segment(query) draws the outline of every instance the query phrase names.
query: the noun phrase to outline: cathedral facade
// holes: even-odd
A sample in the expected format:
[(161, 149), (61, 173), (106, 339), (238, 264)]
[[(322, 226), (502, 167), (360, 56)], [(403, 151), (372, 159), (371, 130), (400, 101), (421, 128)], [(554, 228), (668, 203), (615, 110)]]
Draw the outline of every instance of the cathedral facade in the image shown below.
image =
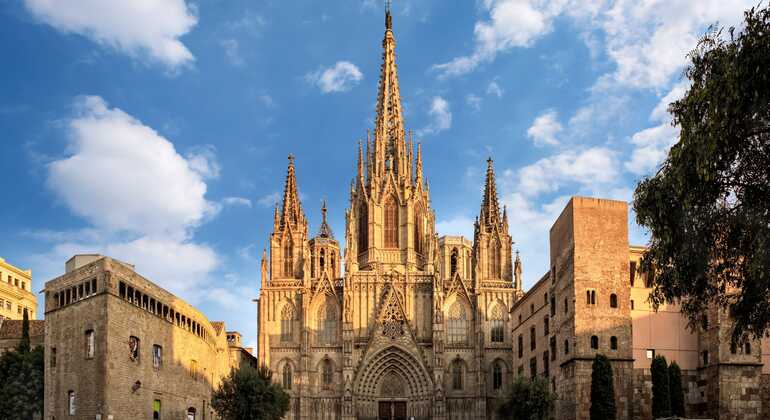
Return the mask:
[(326, 222), (326, 207), (322, 207), (323, 221), (317, 234), (312, 236), (298, 194), (294, 160), (290, 155), (281, 208), (276, 207), (268, 252), (263, 253), (258, 317), (260, 361), (269, 365), (292, 398), (288, 419), (399, 419), (488, 418), (512, 381), (511, 357), (513, 346), (508, 313), (521, 294), (521, 261), (513, 258), (506, 211), (498, 205), (493, 166), (490, 158), (473, 240), (458, 236), (438, 237), (420, 150), (405, 129), (400, 98), (391, 13), (387, 14), (374, 131), (367, 138), (365, 147), (359, 143), (357, 172), (351, 186), (343, 250)]

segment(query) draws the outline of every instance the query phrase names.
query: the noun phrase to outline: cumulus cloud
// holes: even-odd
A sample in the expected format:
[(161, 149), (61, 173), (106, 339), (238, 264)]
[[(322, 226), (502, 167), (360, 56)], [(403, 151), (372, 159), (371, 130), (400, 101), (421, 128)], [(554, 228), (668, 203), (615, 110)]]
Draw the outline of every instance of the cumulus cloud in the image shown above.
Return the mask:
[(547, 110), (535, 119), (531, 127), (527, 130), (527, 134), (534, 142), (535, 146), (554, 145), (558, 145), (560, 141), (555, 137), (563, 130), (562, 126), (559, 122), (557, 112), (554, 110)]
[(315, 85), (325, 94), (348, 91), (358, 84), (363, 78), (363, 74), (355, 64), (347, 61), (339, 61), (334, 66), (326, 68), (321, 68), (317, 71), (306, 74), (305, 79), (308, 83)]
[(218, 212), (219, 206), (206, 199), (207, 184), (203, 181), (219, 174), (214, 148), (207, 146), (192, 149), (185, 158), (177, 152), (173, 144), (154, 130), (120, 109), (110, 107), (101, 97), (89, 96), (76, 99), (74, 116), (67, 121), (68, 154), (48, 164), (47, 186), (67, 208), (90, 223), (91, 227), (69, 235), (47, 235), (54, 244), (53, 250), (40, 258), (61, 263), (75, 253), (94, 252), (109, 255), (136, 265), (139, 272), (175, 292), (184, 294), (206, 282), (206, 276), (220, 264), (220, 258), (210, 246), (192, 240), (195, 228)]
[(198, 20), (194, 6), (188, 4), (183, 0), (104, 1), (100, 0), (71, 0), (64, 2), (53, 0), (25, 0), (26, 7), (37, 19), (63, 32), (80, 34), (97, 42), (134, 57), (146, 57), (171, 69), (190, 64), (194, 61), (194, 56), (180, 39), (196, 25)]
[(452, 120), (452, 115), (449, 102), (440, 96), (436, 96), (432, 98), (428, 114), (430, 121), (427, 126), (417, 131), (418, 136), (431, 135), (436, 134), (451, 128)]
[(519, 191), (523, 194), (530, 196), (556, 191), (568, 184), (576, 184), (580, 187), (592, 191), (596, 191), (617, 182), (620, 170), (615, 152), (607, 148), (601, 147), (594, 147), (578, 152), (569, 150), (539, 160), (533, 164), (522, 168), (518, 172)]

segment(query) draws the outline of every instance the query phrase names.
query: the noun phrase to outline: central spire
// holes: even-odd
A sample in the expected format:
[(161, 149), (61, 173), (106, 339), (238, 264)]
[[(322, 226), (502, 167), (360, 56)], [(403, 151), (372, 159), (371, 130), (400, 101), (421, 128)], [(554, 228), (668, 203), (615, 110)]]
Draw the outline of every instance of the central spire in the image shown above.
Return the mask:
[(499, 205), (496, 189), (494, 169), (493, 168), (493, 162), (491, 156), (487, 161), (488, 166), (487, 167), (486, 180), (483, 200), (480, 214), (482, 224), (483, 223), (487, 226), (493, 226), (501, 224), (500, 218)]
[(383, 41), (383, 60), (379, 82), (374, 138), (374, 170), (376, 176), (381, 176), (388, 170), (392, 170), (394, 174), (403, 176), (408, 174), (409, 166), (405, 140), (405, 134), (397, 71), (395, 48), (396, 44), (392, 28), (392, 17), (388, 1), (386, 10), (385, 33)]

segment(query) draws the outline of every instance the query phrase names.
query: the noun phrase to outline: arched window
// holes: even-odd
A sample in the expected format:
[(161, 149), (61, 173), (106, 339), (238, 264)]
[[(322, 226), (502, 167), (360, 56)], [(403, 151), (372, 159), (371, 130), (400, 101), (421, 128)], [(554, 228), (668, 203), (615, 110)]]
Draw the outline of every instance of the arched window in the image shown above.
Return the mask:
[(398, 218), (398, 206), (395, 198), (391, 196), (386, 199), (384, 210), (384, 246), (387, 248), (399, 248), (398, 239), (398, 227), (399, 223)]
[(294, 307), (291, 303), (286, 303), (283, 308), (281, 312), (281, 342), (288, 342), (292, 341), (293, 337), (293, 323), (295, 319), (296, 315)]
[(488, 245), (489, 252), (488, 253), (488, 268), (487, 272), (490, 279), (497, 279), (500, 275), (500, 251), (499, 246), (497, 241), (491, 238)]
[(450, 277), (455, 275), (456, 272), (457, 274), (458, 266), (458, 250), (455, 248), (453, 248), (450, 258)]
[(421, 207), (418, 205), (415, 209), (414, 230), (415, 252), (422, 254), (423, 252), (423, 234), (424, 236), (423, 227), (424, 229), (423, 220), (423, 213)]
[(464, 364), (462, 360), (458, 359), (452, 363), (452, 389), (457, 390), (462, 390), (463, 388)]
[(467, 315), (465, 309), (461, 303), (455, 302), (450, 308), (447, 324), (448, 330), (447, 340), (449, 344), (461, 344), (466, 343), (468, 324)]
[(368, 248), (368, 211), (366, 205), (362, 204), (359, 208), (358, 227), (358, 252), (360, 253), (366, 251)]
[(320, 252), (319, 263), (321, 272), (323, 272), (325, 267), (325, 253), (324, 249), (321, 249)]
[(598, 337), (594, 335), (595, 336), (591, 336), (590, 343), (592, 349), (598, 349), (599, 345), (599, 341)]
[(617, 336), (612, 336), (610, 340), (610, 346), (611, 350), (617, 350), (618, 346)]
[(336, 275), (336, 263), (335, 252), (333, 251), (331, 251), (329, 257), (330, 261), (330, 265), (332, 277)]
[(503, 380), (503, 371), (502, 362), (498, 362), (500, 361), (494, 363), (492, 375), (493, 389), (495, 390), (499, 390), (502, 388)]
[(617, 308), (618, 306), (618, 304), (617, 295), (613, 293), (613, 294), (610, 295), (610, 307), (613, 308)]
[(324, 359), (322, 362), (322, 384), (324, 389), (330, 389), (333, 381), (333, 367), (331, 361), (328, 359)]
[(285, 277), (294, 277), (293, 266), (293, 247), (290, 239), (286, 239), (283, 250), (283, 272)]
[(283, 369), (282, 381), (283, 387), (286, 390), (291, 390), (292, 386), (292, 369), (291, 364), (287, 362), (284, 366)]
[(490, 314), (490, 336), (492, 342), (502, 343), (504, 340), (504, 323), (503, 312), (500, 304), (496, 304)]
[(195, 420), (196, 418), (196, 410), (194, 407), (190, 407), (187, 411), (187, 420)]
[(336, 342), (337, 328), (337, 315), (336, 306), (331, 300), (333, 299), (327, 296), (327, 301), (320, 306), (317, 313), (318, 331), (318, 344), (325, 345), (332, 345)]

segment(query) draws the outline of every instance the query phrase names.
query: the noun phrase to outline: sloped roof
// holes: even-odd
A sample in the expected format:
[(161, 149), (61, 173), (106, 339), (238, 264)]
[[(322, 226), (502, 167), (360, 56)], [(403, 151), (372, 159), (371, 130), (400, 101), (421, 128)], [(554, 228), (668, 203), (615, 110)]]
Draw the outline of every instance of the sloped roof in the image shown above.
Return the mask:
[[(20, 339), (22, 335), (22, 320), (13, 320), (5, 319), (0, 321), (0, 339)], [(42, 320), (29, 320), (29, 329), (30, 337), (39, 337), (44, 335), (44, 330), (45, 322)]]

